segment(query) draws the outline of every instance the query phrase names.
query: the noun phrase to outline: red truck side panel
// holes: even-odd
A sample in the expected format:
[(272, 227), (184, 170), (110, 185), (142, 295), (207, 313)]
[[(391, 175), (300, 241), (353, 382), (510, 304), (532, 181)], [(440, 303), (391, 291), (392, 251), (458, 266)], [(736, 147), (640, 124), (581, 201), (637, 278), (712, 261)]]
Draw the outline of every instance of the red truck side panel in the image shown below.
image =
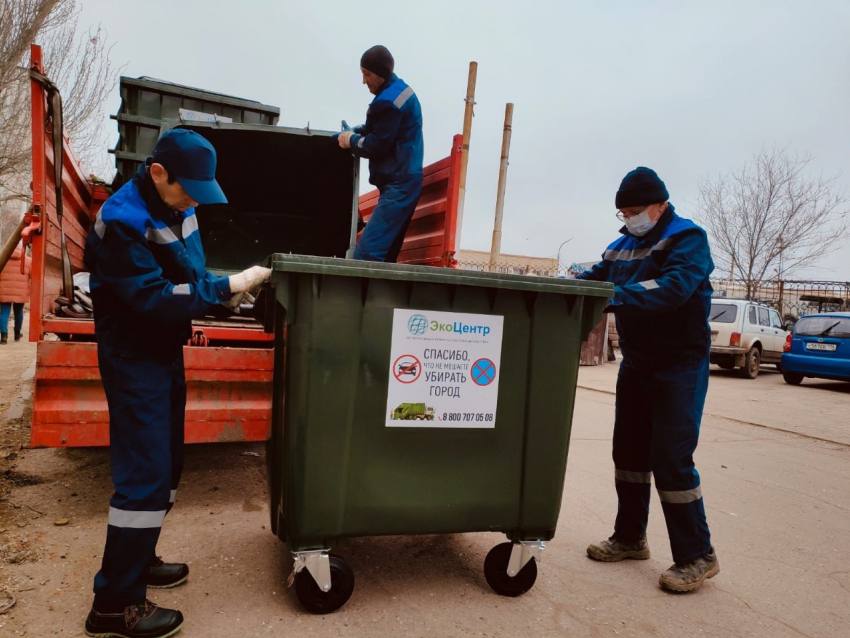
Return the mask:
[[(261, 441), (267, 439), (271, 414), (271, 385), (273, 374), (273, 350), (254, 348), (185, 347), (184, 354), (187, 384), (186, 442)], [(72, 447), (109, 445), (109, 427), (107, 405), (97, 365), (96, 343), (47, 342), (38, 343), (36, 371), (36, 408), (33, 414), (31, 446), (36, 447)]]
[[(398, 259), (398, 263), (421, 264), (448, 267), (456, 265), (454, 257), (456, 251), (457, 219), (462, 135), (456, 135), (453, 140), (450, 156), (428, 166), (424, 170), (422, 194), (416, 208), (401, 251)], [(361, 196), (359, 202), (360, 218), (368, 222), (379, 200), (379, 192), (374, 190)]]

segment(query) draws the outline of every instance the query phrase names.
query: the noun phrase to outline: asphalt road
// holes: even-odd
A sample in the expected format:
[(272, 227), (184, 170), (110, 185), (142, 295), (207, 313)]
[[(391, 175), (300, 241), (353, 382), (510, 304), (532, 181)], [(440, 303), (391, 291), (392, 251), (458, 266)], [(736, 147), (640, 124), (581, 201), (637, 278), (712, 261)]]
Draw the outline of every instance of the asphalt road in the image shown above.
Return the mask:
[[(610, 534), (616, 506), (610, 450), (616, 365), (582, 369), (559, 531), (545, 553), (536, 586), (522, 598), (508, 599), (493, 594), (483, 578), (482, 563), (488, 549), (504, 539), (496, 534), (353, 539), (333, 548), (348, 559), (358, 579), (353, 597), (341, 611), (325, 617), (303, 613), (285, 583), (291, 564), (285, 547), (269, 531), (262, 445), (191, 446), (176, 509), (169, 515), (158, 549), (164, 557), (191, 563), (190, 583), (174, 590), (151, 592), (152, 600), (181, 609), (186, 616), (183, 635), (208, 638), (298, 635), (321, 637), (548, 636), (590, 637), (605, 636), (850, 636), (850, 384), (807, 382), (801, 387), (788, 387), (769, 369), (755, 382), (714, 371), (697, 460), (721, 572), (699, 592), (681, 597), (657, 589), (658, 574), (672, 562), (658, 499), (654, 495), (648, 536), (654, 557), (647, 562), (599, 564), (585, 558), (585, 546)], [(100, 562), (110, 488), (107, 453), (102, 450), (13, 450), (10, 443), (26, 423), (26, 384), (20, 381), (32, 359), (17, 356), (18, 371), (5, 370), (0, 391), (25, 394), (0, 410), (0, 428), (6, 435), (2, 471), (6, 488), (0, 504), (0, 586), (15, 595), (18, 603), (0, 618), (2, 636), (74, 636), (82, 634), (82, 623), (91, 602), (91, 579)]]

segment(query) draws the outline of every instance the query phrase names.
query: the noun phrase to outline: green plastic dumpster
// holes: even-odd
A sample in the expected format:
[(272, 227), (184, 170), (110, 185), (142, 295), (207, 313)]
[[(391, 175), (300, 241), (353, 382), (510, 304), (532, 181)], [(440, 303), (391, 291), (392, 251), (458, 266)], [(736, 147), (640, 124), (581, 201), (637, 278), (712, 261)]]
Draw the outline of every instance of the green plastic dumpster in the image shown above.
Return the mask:
[(329, 552), (336, 541), (344, 537), (493, 531), (505, 533), (510, 541), (496, 546), (483, 563), (487, 581), (498, 594), (517, 596), (532, 588), (543, 543), (553, 538), (560, 509), (568, 450), (581, 342), (600, 317), (614, 290), (610, 284), (315, 257), (277, 254), (271, 258), (276, 350), (272, 431), (268, 452), (272, 528), (294, 554), (294, 591), (305, 608), (318, 614), (336, 610), (348, 600), (354, 588), (354, 574), (342, 558)]

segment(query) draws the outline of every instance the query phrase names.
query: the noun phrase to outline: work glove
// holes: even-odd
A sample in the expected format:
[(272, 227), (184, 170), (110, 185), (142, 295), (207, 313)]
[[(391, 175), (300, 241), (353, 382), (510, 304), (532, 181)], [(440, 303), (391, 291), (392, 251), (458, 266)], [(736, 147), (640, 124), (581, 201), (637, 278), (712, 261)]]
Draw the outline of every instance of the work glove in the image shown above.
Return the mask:
[(266, 282), (270, 279), (271, 269), (260, 266), (253, 266), (245, 270), (229, 277), (230, 291), (234, 294), (247, 292), (257, 287)]
[(230, 309), (231, 311), (235, 311), (240, 305), (243, 299), (247, 294), (243, 292), (239, 292), (234, 294), (233, 294), (231, 298), (226, 302), (223, 305)]
[(221, 305), (225, 306), (227, 308), (232, 312), (236, 314), (242, 314), (246, 307), (253, 307), (256, 301), (255, 297), (248, 292), (240, 293), (233, 294), (229, 300)]
[(336, 138), (339, 146), (343, 149), (351, 149), (351, 138), (354, 134), (352, 130), (347, 130), (338, 134)]

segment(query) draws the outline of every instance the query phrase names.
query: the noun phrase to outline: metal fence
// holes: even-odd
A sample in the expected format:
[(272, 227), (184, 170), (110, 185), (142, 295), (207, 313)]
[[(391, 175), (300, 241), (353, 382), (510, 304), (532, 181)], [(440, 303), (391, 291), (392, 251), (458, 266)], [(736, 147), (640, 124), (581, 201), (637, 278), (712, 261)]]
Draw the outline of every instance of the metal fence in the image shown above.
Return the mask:
[(777, 309), (784, 319), (795, 320), (802, 316), (819, 312), (845, 311), (850, 310), (850, 282), (802, 280), (739, 281), (721, 280), (712, 280), (715, 296), (738, 299), (748, 299), (764, 303)]
[[(802, 316), (819, 312), (850, 311), (850, 282), (805, 280), (793, 280), (745, 281), (722, 279), (711, 280), (717, 297), (740, 299), (748, 299), (764, 303), (778, 310), (784, 319), (793, 321)], [(572, 277), (577, 272), (592, 264), (577, 264), (556, 266), (548, 260), (530, 258), (526, 261), (515, 259), (497, 262), (494, 272), (532, 276), (559, 277)], [(483, 260), (460, 260), (457, 268), (479, 271), (486, 271), (490, 268), (488, 262)]]
[[(521, 262), (516, 260), (512, 260), (507, 262), (503, 261), (497, 262), (493, 271), (498, 273), (550, 277), (572, 277), (568, 267), (564, 266), (560, 268), (547, 263), (537, 263), (537, 260), (530, 260), (527, 262)], [(469, 260), (462, 259), (457, 262), (457, 268), (466, 270), (479, 271), (489, 271), (489, 261)], [(554, 260), (540, 260), (538, 261), (554, 261)]]

